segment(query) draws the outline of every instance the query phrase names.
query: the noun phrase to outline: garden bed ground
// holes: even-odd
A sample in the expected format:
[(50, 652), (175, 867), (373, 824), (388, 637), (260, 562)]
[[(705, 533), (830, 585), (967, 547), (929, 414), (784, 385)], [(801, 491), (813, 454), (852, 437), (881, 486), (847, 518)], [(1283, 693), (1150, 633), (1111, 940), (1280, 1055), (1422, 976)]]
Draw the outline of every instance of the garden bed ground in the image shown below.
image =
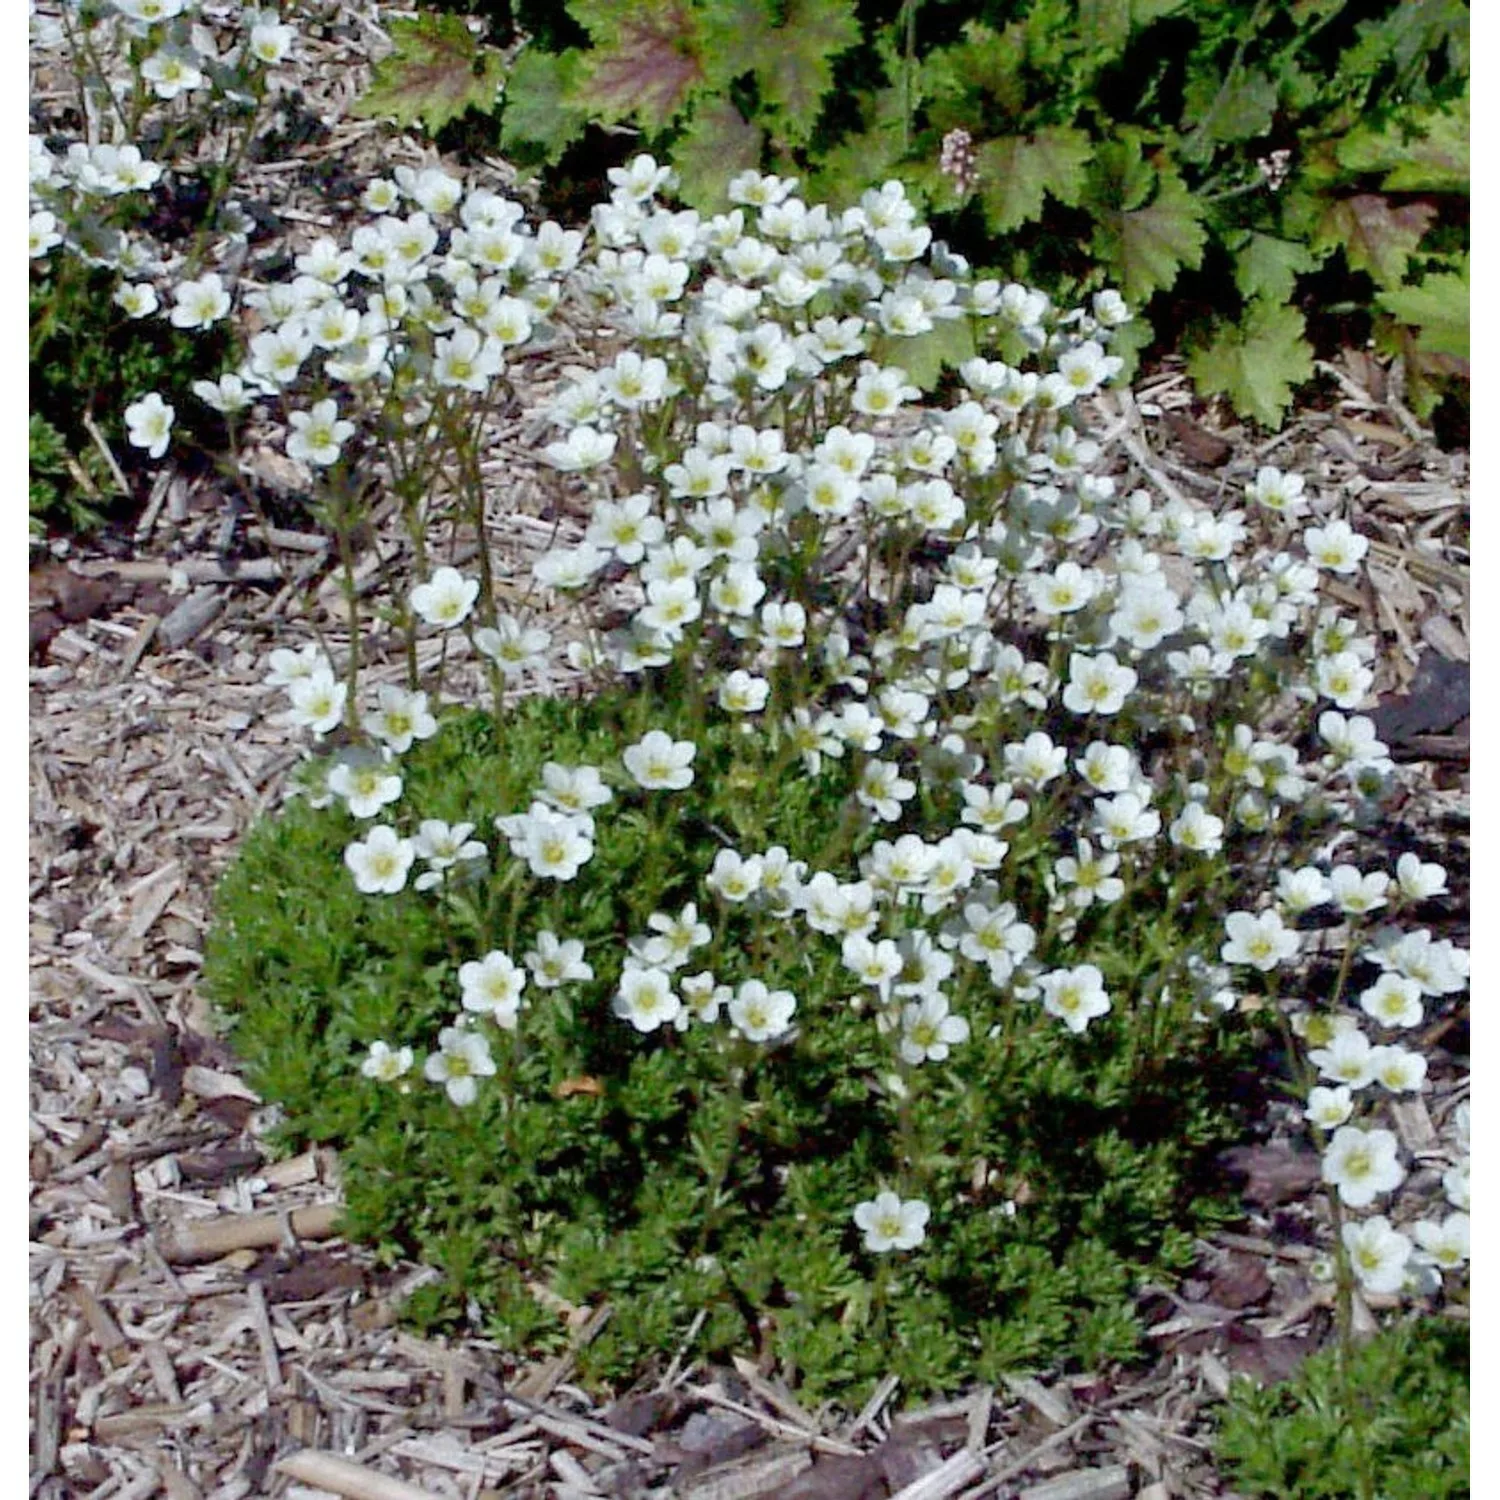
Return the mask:
[[(267, 651), (305, 638), (294, 575), (316, 587), (327, 566), (318, 538), (296, 520), (295, 487), (267, 464), (260, 481), (285, 506), (273, 555), (212, 482), (164, 474), (134, 533), (60, 550), (31, 571), (31, 1142), (32, 1494), (40, 1497), (314, 1495), (821, 1497), (1006, 1497), (1065, 1500), (1227, 1495), (1206, 1449), (1207, 1414), (1238, 1368), (1275, 1379), (1327, 1337), (1328, 1300), (1306, 1276), (1318, 1161), (1271, 1134), (1235, 1161), (1246, 1177), (1246, 1224), (1203, 1248), (1201, 1274), (1183, 1287), (1142, 1297), (1158, 1358), (1143, 1369), (1020, 1379), (915, 1412), (890, 1388), (859, 1413), (805, 1411), (769, 1370), (701, 1368), (690, 1349), (651, 1386), (611, 1398), (575, 1388), (567, 1361), (523, 1369), (479, 1337), (424, 1343), (396, 1322), (402, 1298), (432, 1272), (388, 1267), (336, 1237), (338, 1162), (322, 1152), (273, 1163), (264, 1153), (265, 1112), (241, 1080), (197, 986), (214, 882), (252, 819), (276, 806), (298, 753), (269, 719), (275, 694), (260, 683)], [(1357, 356), (1327, 372), (1328, 398), (1269, 440), (1218, 423), (1171, 367), (1104, 401), (1105, 472), (1204, 502), (1238, 494), (1262, 462), (1301, 472), (1319, 493), (1343, 495), (1372, 543), (1368, 573), (1331, 589), (1381, 642), (1381, 726), (1412, 793), (1394, 812), (1401, 836), (1451, 868), (1446, 935), (1467, 947), (1468, 661), (1467, 455), (1436, 450), (1371, 363)], [(308, 184), (317, 161), (420, 160), (416, 144), (379, 145), (377, 128), (343, 119), (371, 22), (350, 8), (345, 32), (307, 60), (312, 76), (341, 80), (312, 107), (326, 131), (283, 163), (261, 164), (282, 235), (298, 247), (336, 222)], [(490, 547), (521, 570), (551, 534), (531, 433), (515, 421), (492, 447)], [(1404, 1145), (1418, 1156), (1468, 1089), (1467, 1019), (1430, 1036), (1431, 1087), (1403, 1112)], [(377, 527), (365, 565), (401, 567), (394, 525)], [(583, 1340), (608, 1309), (560, 1309)], [(544, 385), (561, 353), (526, 364), (520, 378)], [(340, 645), (332, 590), (313, 613)]]

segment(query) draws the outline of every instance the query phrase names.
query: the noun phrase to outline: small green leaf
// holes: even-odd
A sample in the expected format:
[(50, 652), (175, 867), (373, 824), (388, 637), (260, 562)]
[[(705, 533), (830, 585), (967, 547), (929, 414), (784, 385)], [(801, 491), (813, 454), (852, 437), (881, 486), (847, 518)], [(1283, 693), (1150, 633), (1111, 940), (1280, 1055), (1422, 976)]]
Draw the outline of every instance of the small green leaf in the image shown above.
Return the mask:
[(495, 107), (505, 76), (504, 55), (497, 49), (480, 45), (459, 16), (424, 13), (414, 20), (395, 19), (388, 26), (395, 49), (375, 64), (371, 83), (351, 111), (360, 118), (389, 118), (406, 129), (420, 122), (434, 132), (473, 107), (485, 112)]
[(1404, 282), (1409, 261), (1436, 215), (1435, 205), (1420, 201), (1398, 205), (1378, 194), (1358, 194), (1330, 201), (1312, 239), (1314, 249), (1342, 248), (1351, 269), (1366, 270), (1384, 287), (1393, 288)]
[(1092, 244), (1095, 254), (1108, 263), (1116, 275), (1122, 295), (1131, 305), (1142, 306), (1155, 291), (1172, 286), (1183, 267), (1198, 268), (1207, 237), (1202, 225), (1202, 209), (1174, 169), (1164, 165), (1158, 169), (1158, 190), (1149, 204), (1134, 208), (1097, 211)]
[(729, 99), (698, 103), (685, 130), (672, 147), (672, 161), (679, 175), (682, 198), (704, 213), (715, 213), (728, 206), (727, 183), (737, 172), (758, 167), (764, 134), (760, 128), (747, 121)]
[(537, 148), (546, 162), (554, 166), (570, 144), (581, 136), (588, 119), (587, 111), (571, 101), (582, 55), (576, 48), (554, 55), (529, 46), (514, 63), (506, 83), (501, 138), (502, 148), (513, 151), (522, 146)]
[(1240, 325), (1222, 327), (1212, 343), (1189, 356), (1187, 371), (1202, 391), (1227, 395), (1237, 412), (1271, 428), (1279, 424), (1291, 401), (1293, 387), (1313, 377), (1312, 350), (1306, 339), (1303, 314), (1288, 305), (1259, 298), (1251, 303)]
[(1297, 276), (1315, 269), (1323, 257), (1313, 253), (1307, 245), (1252, 231), (1236, 252), (1234, 275), (1236, 287), (1245, 299), (1261, 297), (1269, 301), (1285, 301), (1290, 297)]
[(1462, 272), (1427, 276), (1420, 284), (1377, 293), (1376, 300), (1387, 312), (1418, 329), (1416, 348), (1422, 353), (1448, 355), (1467, 360), (1470, 352), (1470, 283), (1466, 262)]
[(924, 96), (953, 112), (951, 120), (938, 120), (939, 127), (973, 123), (977, 94), (987, 100), (997, 116), (1007, 118), (1021, 115), (1026, 103), (1026, 46), (1024, 25), (1013, 23), (1000, 32), (977, 20), (965, 23), (962, 41), (931, 50), (922, 61), (919, 75)]
[(1093, 144), (1085, 131), (1071, 127), (1053, 127), (1032, 135), (1003, 137), (987, 141), (978, 151), (979, 191), (988, 228), (996, 234), (1006, 233), (1041, 217), (1046, 195), (1067, 206), (1077, 205), (1082, 195)]

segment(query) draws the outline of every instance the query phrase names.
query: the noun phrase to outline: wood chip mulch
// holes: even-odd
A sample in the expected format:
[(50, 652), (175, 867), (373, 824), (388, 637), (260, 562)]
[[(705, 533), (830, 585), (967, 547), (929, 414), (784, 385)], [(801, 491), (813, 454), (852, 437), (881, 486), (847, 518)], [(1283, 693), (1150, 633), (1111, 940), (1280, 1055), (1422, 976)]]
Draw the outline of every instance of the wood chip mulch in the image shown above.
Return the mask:
[[(214, 883), (252, 820), (277, 806), (300, 753), (270, 718), (281, 696), (260, 683), (268, 649), (305, 640), (296, 578), (323, 590), (312, 616), (340, 643), (321, 538), (288, 522), (269, 548), (213, 483), (165, 473), (134, 536), (58, 554), (32, 571), (30, 930), (30, 1135), (31, 1495), (44, 1500), (234, 1500), (253, 1495), (389, 1500), (615, 1496), (811, 1500), (1167, 1500), (1228, 1495), (1209, 1454), (1210, 1415), (1236, 1369), (1278, 1379), (1327, 1337), (1328, 1294), (1308, 1276), (1312, 1185), (1294, 1140), (1277, 1134), (1247, 1147), (1244, 1232), (1216, 1236), (1187, 1286), (1141, 1292), (1158, 1358), (1145, 1369), (1019, 1378), (912, 1410), (892, 1378), (860, 1412), (805, 1408), (769, 1369), (679, 1362), (652, 1385), (610, 1396), (577, 1387), (570, 1357), (526, 1368), (480, 1337), (424, 1342), (399, 1326), (401, 1302), (435, 1272), (387, 1266), (337, 1236), (338, 1163), (328, 1151), (271, 1161), (264, 1140), (272, 1115), (245, 1085), (197, 985)], [(1338, 495), (1373, 542), (1367, 572), (1330, 592), (1381, 638), (1381, 729), (1402, 762), (1405, 791), (1392, 834), (1448, 864), (1454, 881), (1440, 933), (1467, 945), (1468, 456), (1438, 451), (1406, 411), (1387, 370), (1353, 355), (1328, 370), (1329, 398), (1271, 439), (1255, 438), (1200, 403), (1172, 366), (1102, 401), (1097, 423), (1118, 482), (1207, 502), (1240, 492), (1263, 462), (1302, 472), (1319, 495)], [(513, 419), (494, 447), (488, 545), (518, 570), (573, 521), (549, 511), (531, 430)], [(369, 7), (340, 6), (321, 61), (340, 82), (324, 105), (330, 136), (315, 147), (422, 159), (415, 143), (386, 144), (342, 117), (370, 44)], [(1441, 1171), (1440, 1127), (1468, 1089), (1466, 1011), (1433, 1038), (1431, 1089), (1407, 1111), (1401, 1130), (1422, 1171)], [(389, 517), (361, 563), (366, 583), (403, 564)], [(332, 218), (282, 186), (287, 234), (326, 232)], [(573, 1311), (575, 1348), (608, 1312)], [(556, 373), (546, 358), (532, 372), (539, 385)]]

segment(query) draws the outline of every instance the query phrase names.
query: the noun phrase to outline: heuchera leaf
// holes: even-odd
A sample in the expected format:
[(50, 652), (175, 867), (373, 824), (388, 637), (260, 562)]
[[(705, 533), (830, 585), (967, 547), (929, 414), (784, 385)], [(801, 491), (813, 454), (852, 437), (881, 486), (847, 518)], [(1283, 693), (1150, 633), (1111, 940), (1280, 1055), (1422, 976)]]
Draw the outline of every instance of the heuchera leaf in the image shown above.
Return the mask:
[(1319, 249), (1341, 247), (1351, 268), (1368, 271), (1380, 285), (1393, 289), (1405, 280), (1408, 262), (1436, 215), (1435, 205), (1421, 201), (1397, 205), (1379, 194), (1358, 194), (1330, 201), (1315, 232), (1312, 245)]
[(966, 318), (939, 321), (930, 332), (905, 338), (882, 335), (872, 344), (871, 357), (881, 364), (897, 366), (905, 370), (909, 379), (924, 391), (931, 391), (936, 385), (944, 367), (955, 368), (976, 353), (972, 331)]
[(1418, 329), (1416, 347), (1421, 353), (1445, 355), (1467, 360), (1470, 352), (1470, 288), (1468, 266), (1466, 261), (1462, 272), (1428, 275), (1420, 284), (1377, 293), (1376, 300), (1387, 312)]
[(1222, 328), (1214, 342), (1190, 355), (1187, 370), (1200, 390), (1227, 395), (1237, 412), (1270, 427), (1278, 425), (1291, 401), (1293, 387), (1313, 377), (1312, 349), (1305, 338), (1304, 316), (1296, 308), (1266, 299), (1252, 301), (1240, 325)]
[(1206, 160), (1212, 153), (1214, 145), (1254, 139), (1270, 130), (1278, 98), (1277, 84), (1260, 69), (1245, 69), (1226, 84), (1211, 72), (1195, 73), (1185, 93), (1181, 128), (1186, 134), (1182, 153), (1193, 160)]
[(783, 25), (777, 29), (781, 44), (771, 68), (757, 70), (764, 100), (785, 113), (787, 125), (797, 121), (799, 140), (809, 138), (823, 99), (832, 87), (832, 58), (860, 43), (861, 28), (851, 0), (789, 0)]
[(1285, 301), (1290, 297), (1297, 276), (1315, 269), (1325, 256), (1315, 254), (1307, 245), (1252, 231), (1236, 250), (1234, 276), (1236, 287), (1246, 300), (1258, 296), (1273, 301)]
[(587, 108), (592, 117), (614, 122), (630, 117), (650, 132), (663, 129), (683, 108), (692, 92), (705, 81), (696, 15), (684, 0), (638, 0), (627, 6), (600, 0), (574, 0), (569, 10), (589, 32), (595, 46), (582, 79), (570, 98), (572, 103)]
[[(1470, 180), (1469, 131), (1469, 101), (1467, 96), (1441, 110), (1424, 113), (1416, 119), (1398, 117), (1377, 130), (1360, 126), (1341, 139), (1336, 150), (1338, 162), (1353, 173), (1386, 172), (1381, 185), (1387, 191), (1468, 192)], [(1417, 127), (1417, 133), (1408, 139), (1402, 124)]]
[(1093, 144), (1085, 131), (1071, 127), (1053, 127), (1029, 136), (1000, 137), (987, 142), (978, 150), (978, 186), (988, 228), (999, 235), (1042, 216), (1045, 195), (1071, 207), (1078, 203), (1082, 195)]
[(1176, 171), (1165, 166), (1158, 169), (1158, 190), (1150, 202), (1136, 208), (1098, 210), (1092, 244), (1095, 254), (1109, 264), (1126, 302), (1141, 307), (1155, 291), (1173, 285), (1182, 267), (1198, 268), (1207, 237), (1201, 223), (1202, 210)]
[(530, 46), (517, 59), (506, 82), (500, 144), (509, 151), (525, 145), (540, 149), (543, 161), (555, 165), (569, 145), (582, 134), (588, 118), (587, 111), (571, 101), (571, 92), (578, 74), (582, 54), (575, 48), (556, 55)]
[(762, 130), (744, 119), (737, 107), (728, 99), (698, 102), (687, 127), (672, 147), (672, 162), (678, 173), (682, 198), (703, 213), (715, 213), (728, 206), (727, 183), (737, 172), (758, 167), (764, 135)]
[(388, 24), (394, 50), (375, 64), (371, 83), (351, 111), (361, 118), (390, 118), (404, 128), (420, 123), (435, 132), (472, 107), (487, 111), (495, 107), (505, 76), (504, 55), (497, 49), (480, 45), (460, 17), (422, 12), (416, 19), (395, 19)]

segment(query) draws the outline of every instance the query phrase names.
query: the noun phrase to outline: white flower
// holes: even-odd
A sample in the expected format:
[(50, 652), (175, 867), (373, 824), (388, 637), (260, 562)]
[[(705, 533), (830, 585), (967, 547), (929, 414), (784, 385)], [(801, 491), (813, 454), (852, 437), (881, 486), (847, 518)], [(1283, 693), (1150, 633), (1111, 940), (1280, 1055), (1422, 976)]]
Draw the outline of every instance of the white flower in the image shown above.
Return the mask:
[(319, 737), (334, 729), (342, 721), (347, 691), (346, 683), (335, 681), (331, 669), (325, 664), (318, 665), (312, 672), (289, 681), (287, 689), (291, 704), (286, 721), (294, 726), (310, 728)]
[(1369, 546), (1368, 539), (1354, 532), (1346, 521), (1337, 518), (1323, 527), (1308, 527), (1303, 534), (1303, 542), (1310, 558), (1318, 567), (1343, 575), (1355, 573)]
[(1345, 1223), (1340, 1234), (1356, 1277), (1367, 1291), (1386, 1294), (1399, 1292), (1405, 1280), (1407, 1263), (1412, 1251), (1412, 1242), (1404, 1235), (1394, 1230), (1384, 1216), (1377, 1215), (1357, 1222)]
[(439, 1036), (440, 1051), (429, 1055), (424, 1064), (424, 1074), (430, 1081), (443, 1083), (451, 1101), (460, 1107), (472, 1103), (477, 1093), (477, 1079), (494, 1075), (496, 1069), (485, 1038), (480, 1032), (456, 1027), (448, 1027), (441, 1030)]
[(543, 451), (546, 458), (553, 466), (566, 472), (579, 472), (597, 467), (608, 461), (613, 454), (618, 440), (614, 433), (601, 432), (590, 426), (580, 425), (570, 431), (565, 440), (547, 445)]
[(128, 431), (128, 440), (132, 445), (146, 449), (151, 458), (161, 458), (169, 444), (175, 408), (164, 401), (158, 393), (152, 392), (125, 408), (125, 414)]
[(377, 1040), (371, 1044), (368, 1054), (361, 1064), (360, 1070), (363, 1076), (382, 1082), (391, 1082), (403, 1075), (412, 1067), (414, 1059), (412, 1047), (404, 1046), (394, 1052), (384, 1040)]
[(251, 404), (252, 394), (239, 374), (227, 371), (218, 381), (198, 380), (193, 382), (191, 388), (194, 395), (214, 409), (225, 415), (232, 415), (244, 410)]
[(1195, 852), (1212, 855), (1222, 849), (1224, 825), (1221, 819), (1207, 812), (1200, 802), (1191, 802), (1169, 826), (1168, 833), (1171, 842)]
[(205, 81), (202, 71), (197, 67), (191, 54), (168, 46), (145, 59), (141, 66), (141, 76), (149, 82), (158, 98), (165, 100), (174, 99), (180, 93), (201, 87)]
[(518, 678), (527, 670), (539, 668), (545, 664), (545, 653), (552, 640), (549, 632), (540, 627), (527, 625), (507, 614), (498, 616), (495, 627), (485, 626), (475, 629), (473, 638), (476, 648), (493, 661), (507, 680)]
[(415, 740), (429, 738), (437, 732), (437, 722), (427, 708), (427, 694), (423, 692), (409, 692), (393, 684), (381, 684), (377, 690), (379, 708), (363, 718), (363, 727), (398, 755), (407, 751)]
[(1340, 1199), (1347, 1207), (1362, 1208), (1368, 1206), (1378, 1195), (1391, 1192), (1404, 1180), (1406, 1174), (1397, 1159), (1395, 1134), (1381, 1129), (1367, 1131), (1358, 1127), (1345, 1125), (1336, 1130), (1323, 1156), (1322, 1179), (1337, 1189)]
[(175, 305), (170, 316), (170, 322), (175, 327), (183, 329), (207, 328), (225, 316), (230, 311), (231, 301), (218, 272), (209, 272), (200, 278), (179, 283), (175, 291)]
[(1448, 1202), (1457, 1209), (1468, 1212), (1470, 1207), (1470, 1158), (1466, 1155), (1462, 1160), (1451, 1167), (1443, 1174), (1442, 1183)]
[(1459, 1212), (1448, 1215), (1441, 1223), (1426, 1220), (1418, 1221), (1412, 1228), (1420, 1249), (1417, 1254), (1418, 1260), (1445, 1270), (1459, 1269), (1468, 1259), (1470, 1251), (1470, 1222), (1468, 1213)]
[(332, 674), (320, 645), (314, 640), (295, 651), (289, 648), (277, 648), (272, 650), (269, 657), (269, 669), (264, 679), (266, 685), (274, 687), (289, 687), (293, 682), (311, 677), (320, 670)]
[(294, 726), (309, 728), (319, 736), (333, 730), (342, 720), (347, 692), (346, 684), (335, 680), (327, 664), (321, 664), (306, 675), (299, 675), (288, 683), (287, 689), (291, 704), (286, 718)]
[(1424, 1015), (1421, 999), (1422, 989), (1416, 981), (1393, 971), (1388, 971), (1380, 976), (1374, 984), (1362, 991), (1358, 998), (1361, 1009), (1383, 1026), (1409, 1028), (1420, 1024)]
[(737, 668), (721, 681), (718, 692), (718, 702), (727, 712), (743, 714), (756, 713), (764, 709), (770, 689), (769, 680)]
[[(1309, 1059), (1318, 1069), (1321, 1076), (1356, 1089), (1365, 1088), (1374, 1078), (1373, 1049), (1367, 1036), (1350, 1021), (1327, 1040), (1326, 1046), (1309, 1050)], [(1347, 1016), (1338, 1019), (1348, 1021)]]
[(464, 963), (459, 969), (459, 978), (462, 989), (462, 1005), (465, 1010), (489, 1016), (503, 1029), (515, 1031), (518, 1024), (518, 1013), (522, 1003), (521, 997), (527, 981), (527, 972), (516, 965), (507, 954), (497, 950), (487, 953), (483, 959)]
[(150, 315), (158, 309), (158, 299), (154, 288), (149, 282), (133, 283), (125, 282), (120, 286), (115, 294), (114, 300), (131, 318), (136, 319)]
[(1374, 674), (1354, 651), (1342, 651), (1330, 656), (1318, 656), (1315, 665), (1315, 685), (1319, 694), (1328, 698), (1340, 709), (1354, 709), (1363, 701), (1374, 680)]
[(929, 1206), (921, 1200), (901, 1200), (896, 1193), (887, 1190), (879, 1192), (874, 1199), (858, 1204), (852, 1214), (857, 1227), (863, 1231), (865, 1248), (873, 1253), (913, 1249), (923, 1241), (930, 1216)]
[(539, 988), (551, 989), (570, 981), (587, 981), (594, 977), (593, 967), (584, 959), (584, 944), (578, 939), (559, 940), (553, 932), (544, 929), (537, 933), (536, 948), (525, 955), (524, 960)]
[(1391, 1093), (1417, 1092), (1425, 1081), (1427, 1070), (1427, 1059), (1420, 1054), (1398, 1046), (1378, 1046), (1371, 1049), (1370, 1060), (1374, 1079)]
[(1110, 998), (1104, 989), (1102, 972), (1095, 965), (1083, 964), (1072, 969), (1051, 971), (1040, 976), (1038, 981), (1042, 994), (1044, 1009), (1063, 1020), (1071, 1032), (1081, 1033), (1091, 1019), (1106, 1013), (1111, 1009)]
[(763, 860), (759, 855), (744, 857), (732, 849), (722, 849), (716, 854), (713, 865), (706, 879), (707, 886), (723, 900), (733, 903), (745, 902), (760, 889)]
[[(532, 874), (538, 877), (566, 881), (573, 879), (580, 868), (592, 858), (594, 847), (592, 840), (593, 824), (589, 815), (558, 812), (540, 802), (534, 802), (529, 813), (515, 820), (518, 832), (511, 840), (512, 852), (526, 861)], [(502, 825), (510, 820), (496, 819)]]
[(444, 872), (459, 862), (482, 859), (488, 852), (484, 842), (469, 838), (475, 826), (470, 823), (449, 824), (441, 820), (422, 820), (413, 842), (414, 852), (428, 863), (429, 869), (417, 878), (414, 884), (417, 890), (431, 889), (442, 882)]
[(447, 629), (459, 624), (469, 615), (480, 591), (479, 580), (466, 578), (452, 567), (445, 566), (437, 569), (428, 582), (415, 586), (410, 593), (410, 605), (428, 624)]
[(613, 1006), (614, 1013), (627, 1020), (641, 1033), (655, 1031), (663, 1025), (675, 1022), (682, 1009), (681, 1001), (671, 988), (671, 978), (667, 971), (652, 967), (628, 968), (621, 974), (618, 991)]
[[(249, 42), (249, 53), (265, 66), (273, 66), (285, 60), (289, 56), (296, 37), (293, 26), (263, 21), (252, 26)], [(383, 209), (394, 206), (395, 199), (393, 195), (390, 203), (382, 205)], [(376, 205), (367, 199), (366, 206), (373, 209)]]
[(915, 1066), (925, 1061), (943, 1061), (948, 1057), (951, 1046), (967, 1040), (970, 1034), (969, 1022), (964, 1018), (950, 1013), (948, 997), (939, 991), (904, 1005), (902, 1012), (903, 1033), (899, 1050), (905, 1061)]
[(1161, 822), (1160, 813), (1148, 806), (1140, 793), (1126, 792), (1111, 799), (1097, 798), (1094, 802), (1094, 823), (1104, 843), (1110, 847), (1153, 839), (1160, 830)]
[(1305, 482), (1301, 476), (1294, 474), (1284, 474), (1279, 469), (1268, 466), (1260, 469), (1253, 484), (1247, 487), (1246, 493), (1248, 498), (1288, 518), (1292, 518), (1305, 509), (1307, 503), (1303, 497)]
[(310, 411), (291, 411), (288, 418), (291, 429), (286, 442), (286, 451), (290, 458), (321, 467), (331, 465), (339, 459), (342, 444), (355, 432), (355, 423), (338, 418), (338, 404), (331, 398), (318, 401)]
[(360, 819), (372, 817), (383, 807), (400, 799), (403, 784), (401, 776), (390, 770), (387, 759), (378, 755), (365, 754), (354, 758), (341, 760), (329, 770), (326, 780), (328, 790), (343, 799), (351, 815)]
[(1344, 913), (1350, 915), (1363, 915), (1385, 904), (1385, 892), (1389, 884), (1389, 877), (1380, 871), (1363, 874), (1353, 865), (1338, 865), (1329, 872), (1328, 882), (1330, 899)]
[(790, 1027), (792, 1016), (796, 1008), (796, 1000), (790, 991), (770, 990), (761, 980), (753, 979), (741, 983), (728, 1006), (729, 1019), (735, 1030), (747, 1040), (754, 1042), (768, 1041), (780, 1036)]
[(1410, 902), (1419, 902), (1445, 891), (1447, 884), (1447, 873), (1443, 866), (1433, 863), (1423, 863), (1416, 854), (1408, 852), (1401, 855), (1397, 863), (1396, 878), (1403, 897)]
[(1306, 1106), (1306, 1114), (1309, 1121), (1325, 1131), (1333, 1130), (1345, 1123), (1353, 1111), (1352, 1094), (1349, 1087), (1341, 1085), (1333, 1088), (1315, 1086), (1310, 1090)]
[(1293, 870), (1280, 869), (1277, 875), (1276, 897), (1288, 915), (1297, 916), (1326, 902), (1330, 894), (1327, 878), (1312, 865)]
[(697, 748), (691, 741), (674, 741), (662, 730), (651, 730), (638, 742), (626, 748), (622, 756), (626, 769), (637, 783), (645, 789), (683, 789), (693, 782), (692, 762)]
[(1258, 914), (1242, 911), (1231, 912), (1225, 917), (1226, 942), (1221, 946), (1220, 959), (1229, 964), (1248, 964), (1263, 972), (1268, 972), (1299, 951), (1301, 939), (1297, 932), (1285, 928), (1279, 912), (1269, 909)]
[(344, 851), (344, 861), (354, 875), (357, 888), (365, 894), (393, 894), (402, 890), (415, 855), (411, 840), (399, 838), (394, 830), (386, 825), (376, 825), (364, 841), (351, 843)]

